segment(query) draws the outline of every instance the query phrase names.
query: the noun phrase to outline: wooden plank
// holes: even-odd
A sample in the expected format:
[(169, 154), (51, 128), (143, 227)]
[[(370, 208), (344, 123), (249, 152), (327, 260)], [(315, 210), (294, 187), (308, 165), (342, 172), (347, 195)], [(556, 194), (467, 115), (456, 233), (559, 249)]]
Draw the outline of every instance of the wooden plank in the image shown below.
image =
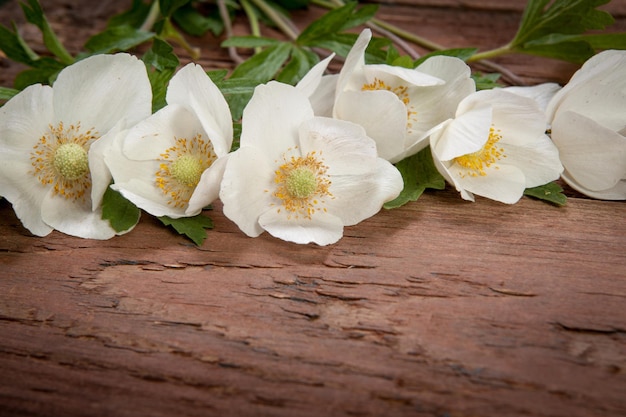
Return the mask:
[[(219, 202), (207, 213), (217, 225), (199, 249), (146, 215), (132, 233), (106, 241), (81, 240), (55, 232), (44, 238), (33, 238), (21, 225), (6, 200), (0, 206), (0, 415), (23, 416), (160, 416), (253, 415), (276, 416), (410, 416), (622, 416), (626, 414), (626, 252), (626, 204), (573, 197), (562, 209), (528, 198), (511, 207), (483, 199), (468, 204), (451, 189), (429, 194), (398, 210), (384, 211), (356, 226), (346, 228), (343, 240), (329, 247), (297, 246), (264, 235), (251, 240), (223, 216)], [(451, 7), (419, 7), (382, 4), (383, 16), (409, 28), (416, 26), (439, 42), (454, 45), (462, 40), (486, 48), (506, 38), (517, 11)], [(55, 9), (53, 24), (76, 50), (92, 29), (102, 26), (103, 11), (93, 10), (86, 16), (99, 16), (91, 27), (80, 18), (80, 5)], [(551, 62), (537, 69), (532, 59), (513, 57), (503, 60), (529, 81), (567, 78), (573, 67)], [(203, 66), (228, 67), (227, 55), (208, 37), (196, 41), (203, 47)], [(296, 14), (300, 26), (322, 10), (314, 9)], [(9, 80), (17, 68), (5, 62), (0, 79)], [(121, 6), (124, 1), (107, 2), (107, 10)], [(459, 19), (468, 31), (459, 36)], [(79, 23), (74, 36), (67, 32)]]

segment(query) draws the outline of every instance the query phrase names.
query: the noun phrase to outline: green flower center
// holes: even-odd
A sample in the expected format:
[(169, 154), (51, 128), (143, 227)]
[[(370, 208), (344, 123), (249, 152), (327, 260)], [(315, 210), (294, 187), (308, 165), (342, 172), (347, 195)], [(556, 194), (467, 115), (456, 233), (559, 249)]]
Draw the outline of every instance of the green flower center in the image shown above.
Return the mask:
[(317, 188), (317, 183), (316, 174), (307, 167), (300, 167), (291, 171), (285, 181), (285, 188), (292, 198), (304, 199), (309, 197), (314, 194)]
[(84, 147), (76, 143), (67, 143), (58, 147), (54, 154), (53, 165), (56, 170), (64, 179), (72, 181), (81, 178), (89, 171), (88, 156), (87, 152)]
[(191, 155), (181, 155), (176, 161), (171, 164), (170, 169), (171, 176), (180, 183), (188, 187), (195, 187), (199, 182), (204, 169), (202, 162), (199, 158)]

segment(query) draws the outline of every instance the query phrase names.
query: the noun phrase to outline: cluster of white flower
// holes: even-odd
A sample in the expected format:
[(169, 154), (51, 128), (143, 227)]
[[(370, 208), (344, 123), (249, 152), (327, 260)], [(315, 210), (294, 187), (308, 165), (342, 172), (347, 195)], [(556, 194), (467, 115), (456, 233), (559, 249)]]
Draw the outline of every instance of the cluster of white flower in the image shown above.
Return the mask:
[(191, 63), (180, 70), (169, 83), (165, 107), (151, 114), (151, 88), (144, 64), (129, 54), (92, 56), (64, 69), (52, 87), (36, 85), (27, 88), (0, 108), (0, 194), (10, 202), (25, 227), (40, 237), (54, 230), (83, 238), (107, 239), (119, 233), (102, 216), (102, 197), (109, 186), (150, 215), (176, 218), (194, 216), (219, 197), (225, 213), (247, 236), (257, 236), (266, 231), (278, 238), (299, 243), (332, 244), (340, 239), (345, 225), (353, 225), (377, 213), (384, 203), (396, 198), (403, 189), (403, 179), (393, 164), (429, 146), (438, 171), (469, 201), (475, 194), (506, 203), (517, 203), (526, 188), (542, 185), (562, 177), (574, 188), (592, 197), (626, 200), (626, 52), (606, 51), (589, 60), (563, 89), (551, 83), (531, 88), (511, 88), (477, 91), (468, 66), (458, 58), (434, 56), (415, 69), (365, 64), (364, 55), (372, 34), (367, 30), (362, 32), (338, 75), (323, 75), (332, 56), (316, 65), (296, 87), (276, 82), (259, 85), (243, 113), (240, 147), (232, 153), (233, 129), (230, 110), (222, 94), (200, 66)]

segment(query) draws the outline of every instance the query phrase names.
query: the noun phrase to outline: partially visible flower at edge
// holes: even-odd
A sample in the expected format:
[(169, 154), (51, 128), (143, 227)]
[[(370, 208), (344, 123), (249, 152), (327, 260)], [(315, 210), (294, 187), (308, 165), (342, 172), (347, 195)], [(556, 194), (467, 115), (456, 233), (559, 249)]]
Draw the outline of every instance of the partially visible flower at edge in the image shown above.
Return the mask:
[(194, 216), (218, 197), (220, 182), (233, 139), (232, 119), (228, 105), (221, 92), (198, 64), (188, 64), (176, 73), (169, 84), (166, 97), (167, 105), (129, 130), (121, 132), (106, 143), (102, 143), (105, 162), (111, 171), (114, 181), (113, 188), (138, 207), (155, 216), (167, 216), (174, 218)]
[(534, 100), (499, 89), (478, 91), (467, 97), (460, 103), (455, 118), (443, 123), (433, 131), (430, 137), (431, 150), (436, 167), (449, 183), (453, 184), (460, 193), (463, 199), (474, 201), (474, 194), (509, 204), (516, 203), (522, 196), (525, 189), (542, 185), (558, 179), (563, 169), (559, 159), (558, 151), (545, 132), (546, 124), (546, 117)]
[(453, 116), (459, 102), (465, 97), (475, 91), (475, 84), (471, 77), (471, 69), (461, 59), (445, 56), (435, 56), (428, 59), (416, 68), (412, 69), (381, 64), (365, 64), (365, 50), (371, 38), (371, 31), (367, 28), (360, 35), (347, 57), (344, 65), (336, 79), (336, 88), (332, 110), (334, 118), (354, 122), (364, 127), (368, 135), (376, 141), (379, 155), (390, 162), (394, 163), (414, 154), (428, 146), (428, 132), (435, 126)]
[(553, 98), (548, 106), (547, 111), (551, 127), (551, 137), (558, 148), (565, 170), (562, 175), (563, 180), (574, 189), (590, 197), (609, 200), (626, 200), (626, 51), (608, 50), (600, 53), (591, 58), (574, 74), (570, 80)]
[(38, 236), (45, 236), (55, 229), (66, 234), (84, 238), (105, 239), (113, 237), (116, 233), (107, 220), (102, 220), (101, 207), (102, 197), (112, 179), (105, 165), (90, 158), (92, 146), (107, 135), (134, 124), (150, 115), (152, 94), (145, 66), (137, 57), (126, 54), (92, 56), (67, 67), (60, 72), (53, 86), (31, 85), (10, 100), (0, 110), (0, 194), (12, 203), (16, 215), (30, 232)]
[(302, 244), (313, 242), (319, 245), (335, 244), (343, 235), (343, 227), (355, 224), (377, 213), (384, 203), (396, 197), (402, 189), (403, 183), (399, 172), (392, 164), (377, 156), (375, 142), (367, 137), (363, 128), (350, 122), (315, 116), (306, 95), (297, 88), (276, 82), (271, 82), (257, 87), (243, 114), (240, 148), (231, 154), (226, 167), (220, 193), (224, 214), (238, 225), (247, 236), (255, 237), (266, 231), (277, 238)]

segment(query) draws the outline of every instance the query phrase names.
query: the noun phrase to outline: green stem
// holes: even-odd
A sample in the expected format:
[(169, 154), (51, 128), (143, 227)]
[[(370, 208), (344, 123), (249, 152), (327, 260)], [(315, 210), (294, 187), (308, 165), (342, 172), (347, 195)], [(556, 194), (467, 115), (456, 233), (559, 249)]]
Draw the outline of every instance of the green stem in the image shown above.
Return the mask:
[(506, 45), (490, 50), (478, 53), (475, 54), (468, 59), (467, 62), (476, 62), (482, 60), (490, 59), (499, 56), (507, 54), (512, 52), (512, 48), (511, 48), (510, 44), (506, 44)]
[[(260, 38), (261, 34), (259, 22), (257, 15), (252, 7), (248, 1), (249, 0), (240, 0), (240, 3), (244, 10), (248, 18), (250, 26), (251, 34)], [(255, 48), (255, 53), (261, 52), (262, 48), (259, 47)]]
[(251, 2), (257, 6), (266, 16), (271, 19), (281, 31), (292, 40), (297, 40), (298, 35), (283, 19), (281, 15), (273, 8), (267, 3), (263, 0), (251, 0)]
[(159, 16), (160, 12), (159, 2), (158, 0), (154, 0), (152, 4), (148, 14), (146, 18), (142, 24), (139, 29), (145, 31), (150, 31)]

